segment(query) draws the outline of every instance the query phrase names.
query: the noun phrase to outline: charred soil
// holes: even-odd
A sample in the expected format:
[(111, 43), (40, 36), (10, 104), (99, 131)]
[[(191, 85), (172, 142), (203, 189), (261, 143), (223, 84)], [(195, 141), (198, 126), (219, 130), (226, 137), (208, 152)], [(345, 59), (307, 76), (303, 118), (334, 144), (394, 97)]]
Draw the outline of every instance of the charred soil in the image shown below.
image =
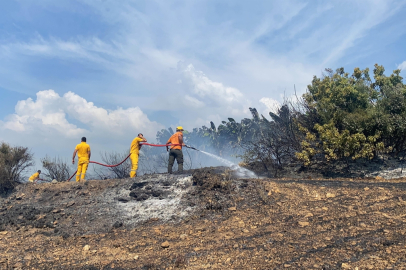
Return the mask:
[(177, 175), (160, 174), (140, 176), (135, 179), (88, 181), (84, 184), (70, 183), (20, 185), (12, 195), (0, 199), (0, 269), (246, 269), (357, 269), (406, 269), (406, 225), (406, 179), (386, 180), (380, 177), (360, 179), (237, 179), (228, 168), (205, 168)]

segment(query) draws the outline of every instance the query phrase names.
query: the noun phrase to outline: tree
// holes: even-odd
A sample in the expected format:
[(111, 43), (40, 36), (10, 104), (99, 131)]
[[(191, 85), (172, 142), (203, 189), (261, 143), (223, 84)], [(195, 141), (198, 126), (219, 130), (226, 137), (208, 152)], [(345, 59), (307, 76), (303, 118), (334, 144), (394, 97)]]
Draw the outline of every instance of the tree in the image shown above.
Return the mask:
[(322, 78), (314, 77), (311, 85), (308, 86), (308, 91), (303, 95), (306, 111), (299, 119), (300, 128), (304, 137), (302, 141), (302, 150), (295, 155), (307, 165), (311, 163), (312, 159), (330, 161), (338, 160), (371, 159), (377, 156), (379, 152), (393, 153), (397, 154), (406, 150), (405, 140), (406, 122), (406, 87), (402, 82), (403, 78), (399, 75), (401, 70), (394, 70), (390, 76), (385, 76), (383, 67), (376, 64), (373, 71), (374, 75), (373, 80), (369, 77), (369, 68), (362, 70), (355, 68), (351, 76), (340, 67), (334, 74), (330, 68)]
[(44, 175), (48, 177), (52, 180), (52, 179), (56, 179), (59, 182), (67, 180), (71, 175), (73, 173), (69, 166), (67, 162), (63, 161), (61, 158), (57, 157), (51, 158), (47, 156), (45, 158), (41, 159), (41, 162), (44, 169), (45, 170)]
[(300, 149), (300, 142), (297, 135), (298, 131), (295, 122), (295, 112), (293, 108), (289, 108), (289, 104), (286, 102), (282, 107), (278, 109), (277, 113), (269, 112), (270, 115), (273, 121), (269, 121), (264, 117), (262, 116), (263, 120), (258, 117), (254, 117), (254, 121), (258, 123), (254, 133), (254, 137), (248, 141), (244, 141), (242, 145), (245, 150), (244, 154), (242, 155), (244, 163), (253, 169), (258, 168), (257, 164), (262, 167), (262, 170), (276, 177), (279, 171), (284, 169), (286, 165), (290, 164), (295, 157), (295, 153)]
[(33, 155), (27, 147), (17, 146), (13, 147), (3, 141), (0, 145), (0, 192), (7, 192), (10, 190), (14, 189), (15, 186), (23, 181), (22, 177), (22, 173), (30, 167), (34, 165), (33, 159)]
[[(131, 167), (131, 161), (128, 157), (128, 159), (120, 165), (115, 167), (108, 167), (107, 169), (115, 175), (115, 178), (121, 179), (126, 178), (128, 178), (130, 173)], [(126, 151), (122, 153), (114, 152), (110, 153), (104, 152), (101, 156), (102, 161), (108, 165), (114, 165), (118, 164), (124, 160), (128, 155), (128, 151)]]

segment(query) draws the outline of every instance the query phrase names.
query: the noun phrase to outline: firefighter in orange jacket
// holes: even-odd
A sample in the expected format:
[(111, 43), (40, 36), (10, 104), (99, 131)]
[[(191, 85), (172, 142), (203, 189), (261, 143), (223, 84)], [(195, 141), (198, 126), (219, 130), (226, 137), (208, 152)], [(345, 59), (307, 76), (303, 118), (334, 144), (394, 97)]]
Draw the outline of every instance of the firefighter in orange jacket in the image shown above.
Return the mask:
[(133, 139), (130, 149), (130, 157), (132, 165), (131, 167), (130, 176), (132, 178), (136, 176), (137, 168), (138, 170), (139, 151), (140, 150), (142, 146), (140, 143), (141, 142), (146, 142), (148, 141), (144, 138), (142, 133), (139, 133), (137, 137)]
[(172, 144), (170, 147), (170, 152), (168, 146), (166, 147), (169, 152), (168, 173), (172, 174), (172, 168), (174, 164), (174, 160), (176, 159), (178, 166), (178, 172), (182, 172), (183, 170), (183, 157), (182, 146), (184, 146), (185, 145), (183, 141), (183, 127), (179, 125), (176, 129), (176, 133), (171, 136), (167, 142), (167, 144)]
[(81, 143), (76, 146), (74, 151), (73, 153), (72, 164), (76, 163), (75, 162), (76, 152), (78, 155), (78, 168), (76, 176), (76, 182), (83, 181), (81, 180), (85, 181), (85, 176), (88, 166), (91, 154), (90, 146), (86, 143), (86, 137), (82, 137), (81, 142)]

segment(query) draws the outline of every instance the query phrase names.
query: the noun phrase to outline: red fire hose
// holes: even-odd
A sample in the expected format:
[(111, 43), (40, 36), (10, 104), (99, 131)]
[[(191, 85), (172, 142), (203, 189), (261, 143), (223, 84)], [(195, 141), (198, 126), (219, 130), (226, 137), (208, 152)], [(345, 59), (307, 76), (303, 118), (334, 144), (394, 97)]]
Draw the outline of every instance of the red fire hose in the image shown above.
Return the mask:
[[(126, 161), (130, 156), (132, 154), (129, 154), (124, 160), (119, 163), (114, 165), (110, 165), (104, 164), (97, 162), (93, 161), (89, 161), (89, 163), (92, 163), (100, 165), (106, 167), (115, 167), (120, 165)], [(157, 147), (173, 146), (182, 145), (180, 144), (165, 144), (161, 145), (157, 144), (141, 143), (139, 144), (142, 145), (147, 145)], [(67, 180), (66, 181), (68, 182), (76, 175), (77, 171), (75, 171), (73, 175)]]

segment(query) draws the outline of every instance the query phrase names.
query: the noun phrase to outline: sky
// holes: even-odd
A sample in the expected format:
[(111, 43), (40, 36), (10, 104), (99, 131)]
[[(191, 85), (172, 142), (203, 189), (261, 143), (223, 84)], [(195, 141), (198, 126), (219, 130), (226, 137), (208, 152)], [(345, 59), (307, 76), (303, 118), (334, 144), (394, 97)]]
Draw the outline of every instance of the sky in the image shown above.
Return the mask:
[(356, 67), (373, 69), (375, 63), (383, 65), (388, 74), (399, 68), (406, 70), (406, 0), (342, 0), (338, 1), (298, 0), (269, 1), (215, 0), (197, 1), (155, 0), (80, 0), (0, 0), (0, 141), (29, 147), (38, 158), (49, 156), (69, 157), (82, 136), (86, 136), (96, 158), (104, 151), (126, 151), (134, 137), (141, 131), (150, 142), (155, 141), (156, 132), (161, 129), (181, 125), (187, 130), (213, 122), (217, 125), (231, 116), (237, 120), (251, 116), (248, 107), (254, 107), (265, 116), (287, 97), (303, 94), (314, 75), (320, 76), (325, 68), (344, 68), (350, 72)]

